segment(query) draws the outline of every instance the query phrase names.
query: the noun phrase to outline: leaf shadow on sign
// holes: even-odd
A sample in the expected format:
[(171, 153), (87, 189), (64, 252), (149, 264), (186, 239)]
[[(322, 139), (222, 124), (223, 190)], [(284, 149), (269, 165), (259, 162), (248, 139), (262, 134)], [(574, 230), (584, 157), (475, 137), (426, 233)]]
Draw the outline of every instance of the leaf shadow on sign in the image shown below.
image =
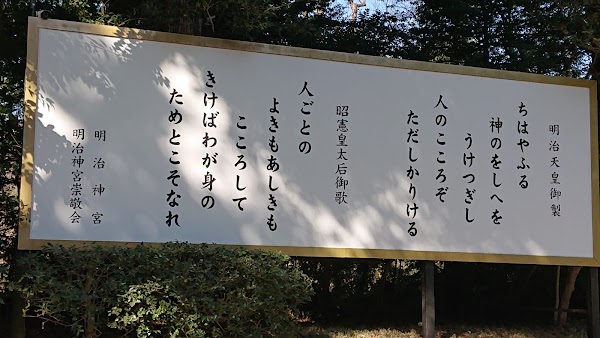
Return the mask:
[[(36, 210), (33, 215), (34, 235), (39, 238), (80, 240), (84, 239), (136, 241), (190, 240), (201, 241), (195, 228), (200, 227), (211, 235), (211, 241), (228, 244), (236, 243), (311, 246), (374, 247), (376, 238), (387, 238), (372, 233), (374, 225), (368, 225), (381, 218), (379, 209), (372, 203), (351, 213), (347, 219), (336, 219), (328, 203), (318, 196), (307, 192), (304, 186), (282, 171), (273, 175), (278, 179), (281, 191), (276, 195), (295, 228), (290, 231), (276, 231), (275, 235), (267, 228), (268, 178), (263, 169), (268, 148), (262, 139), (266, 133), (264, 124), (250, 126), (254, 133), (247, 155), (250, 173), (246, 182), (259, 198), (244, 203), (246, 213), (231, 215), (233, 194), (230, 188), (215, 189), (218, 204), (213, 211), (202, 213), (202, 199), (206, 191), (199, 188), (204, 174), (199, 168), (200, 156), (181, 158), (184, 184), (175, 190), (195, 213), (181, 229), (166, 229), (164, 217), (168, 209), (163, 186), (172, 167), (168, 163), (172, 150), (169, 145), (168, 111), (173, 108), (167, 104), (170, 92), (183, 83), (182, 78), (191, 77), (187, 86), (177, 88), (185, 95), (182, 110), (193, 126), (201, 126), (201, 113), (197, 111), (206, 90), (202, 80), (207, 66), (201, 58), (187, 57), (167, 48), (153, 48), (151, 42), (136, 40), (145, 37), (132, 30), (121, 30), (118, 39), (53, 31), (48, 31), (41, 35), (38, 89), (38, 121), (44, 130), (38, 130), (35, 180)], [(233, 153), (236, 149), (235, 141), (239, 136), (234, 128), (236, 117), (231, 110), (244, 114), (244, 107), (228, 107), (228, 91), (224, 88), (222, 112), (219, 121), (222, 154)], [(228, 177), (236, 177), (235, 163), (221, 156), (219, 174)], [(201, 141), (202, 132), (193, 129), (180, 131), (190, 143)], [(105, 147), (101, 149), (93, 134), (99, 130), (107, 131)], [(114, 225), (93, 224), (91, 214), (103, 214), (102, 223)], [(63, 219), (76, 211), (83, 218), (70, 222)], [(88, 134), (79, 141), (72, 133), (81, 128)], [(82, 172), (83, 181), (75, 181), (72, 173), (76, 169)], [(270, 98), (265, 95), (260, 107), (267, 111)], [(145, 110), (159, 111), (160, 118), (148, 111), (148, 118), (139, 112)], [(93, 190), (106, 181), (102, 196)], [(106, 164), (102, 171), (94, 165), (101, 158)], [(75, 153), (78, 143), (85, 147), (81, 155)], [(81, 165), (73, 162), (79, 155), (85, 160)], [(75, 184), (81, 184), (81, 195), (74, 190)], [(163, 67), (170, 67), (170, 77), (164, 74)], [(232, 225), (241, 221), (245, 225), (241, 228)], [(292, 165), (289, 157), (282, 165)], [(74, 204), (73, 199), (81, 200), (81, 205)]]
[[(250, 55), (239, 57), (230, 56), (237, 72), (248, 76), (253, 82), (262, 85), (250, 88), (242, 86), (248, 94), (229, 91), (224, 99), (230, 106), (229, 116), (234, 122), (249, 111), (255, 114), (246, 129), (237, 128), (230, 120), (226, 140), (236, 140), (242, 135), (250, 144), (247, 150), (236, 149), (233, 144), (227, 148), (237, 154), (250, 156), (257, 175), (254, 182), (257, 187), (258, 209), (251, 212), (255, 221), (252, 227), (242, 228), (242, 240), (246, 243), (265, 245), (278, 245), (331, 248), (354, 248), (417, 249), (407, 232), (409, 220), (403, 209), (407, 202), (407, 180), (402, 166), (389, 173), (369, 164), (378, 162), (365, 159), (365, 153), (356, 148), (354, 155), (355, 163), (367, 162), (374, 174), (365, 177), (374, 183), (364, 191), (357, 189), (349, 204), (339, 205), (334, 202), (335, 184), (335, 162), (323, 170), (321, 160), (335, 159), (336, 151), (332, 138), (316, 146), (313, 153), (320, 152), (317, 156), (299, 154), (298, 146), (303, 119), (300, 110), (304, 102), (296, 96), (301, 91), (303, 82), (293, 76), (279, 75), (268, 72)], [(441, 237), (439, 224), (448, 223), (445, 212), (428, 221), (437, 223), (428, 231), (437, 232), (429, 243)], [(314, 133), (322, 136), (320, 141), (335, 133), (335, 118), (330, 125), (313, 127)], [(271, 233), (267, 224), (270, 214), (281, 215), (278, 230)], [(280, 161), (281, 170), (272, 173), (267, 168), (271, 154)], [(319, 114), (329, 114), (335, 117), (335, 106), (322, 104), (317, 110)], [(274, 214), (267, 210), (271, 193), (278, 201), (279, 206)], [(383, 193), (397, 199), (397, 204), (385, 205), (379, 195)], [(271, 116), (276, 116), (281, 127), (275, 132), (269, 130)], [(272, 136), (276, 137), (280, 150), (274, 153), (269, 144)], [(271, 175), (279, 189), (275, 192), (267, 191)], [(279, 102), (280, 113), (272, 113), (274, 101)], [(360, 183), (360, 175), (356, 175), (350, 186)], [(279, 60), (264, 61), (269, 65), (277, 64)], [(313, 74), (307, 73), (305, 78), (312, 78), (317, 71), (313, 70)], [(421, 201), (421, 208), (427, 208), (426, 202)], [(288, 67), (301, 69), (299, 64)], [(232, 203), (224, 197), (222, 203)], [(323, 145), (328, 150), (319, 150)], [(386, 157), (378, 154), (380, 160)]]
[[(52, 197), (55, 201), (43, 200), (35, 215), (52, 215), (63, 218), (72, 206), (71, 198), (81, 198), (87, 216), (78, 223), (68, 223), (67, 236), (56, 234), (59, 238), (72, 239), (147, 241), (181, 240), (202, 241), (208, 233), (210, 241), (227, 244), (281, 245), (354, 248), (376, 248), (399, 249), (398, 243), (411, 243), (405, 228), (409, 221), (402, 208), (406, 203), (406, 179), (401, 177), (402, 170), (377, 177), (378, 187), (385, 189), (370, 200), (356, 196), (342, 217), (332, 209), (337, 206), (326, 198), (328, 189), (311, 191), (308, 183), (317, 177), (298, 180), (302, 175), (298, 168), (310, 169), (310, 159), (298, 160), (299, 154), (281, 153), (282, 171), (271, 173), (281, 190), (274, 194), (285, 216), (275, 233), (268, 229), (269, 173), (265, 168), (270, 151), (267, 140), (268, 114), (272, 93), (250, 88), (258, 104), (236, 101), (239, 93), (225, 81), (219, 80), (215, 90), (221, 101), (215, 109), (220, 110), (218, 136), (222, 156), (215, 174), (220, 181), (214, 191), (217, 202), (214, 210), (203, 212), (202, 198), (207, 195), (201, 184), (205, 173), (201, 161), (204, 149), (200, 144), (203, 134), (204, 94), (208, 92), (203, 80), (211, 62), (194, 54), (187, 45), (171, 49), (138, 39), (145, 37), (132, 30), (121, 30), (118, 39), (61, 32), (49, 32), (41, 40), (44, 44), (39, 90), (44, 102), (38, 108), (52, 113), (63, 128), (57, 132), (39, 111), (39, 117), (46, 128), (36, 142), (46, 156), (36, 159), (36, 195)], [(182, 228), (166, 229), (165, 219), (168, 209), (164, 184), (173, 167), (168, 160), (175, 148), (169, 145), (171, 127), (192, 146), (186, 157), (180, 159), (183, 185), (174, 190), (194, 213), (183, 222), (185, 215), (181, 214)], [(244, 183), (254, 190), (254, 198), (244, 201), (245, 213), (237, 213), (232, 178), (237, 176), (234, 157), (222, 155), (236, 153), (241, 130), (235, 128), (240, 116), (247, 115), (246, 108), (253, 117), (248, 116), (248, 149), (245, 153), (249, 163)], [(75, 157), (73, 131), (81, 128), (88, 132), (84, 153), (82, 197), (75, 196), (69, 189), (74, 183), (70, 172), (63, 172), (58, 180), (62, 186), (43, 183), (49, 175), (60, 176), (54, 166), (59, 163), (70, 163)], [(179, 108), (189, 121), (187, 129), (167, 123), (169, 111)], [(102, 154), (91, 134), (96, 129), (107, 131), (108, 146)], [(283, 113), (281, 122), (286, 133), (297, 133), (298, 117), (286, 117)], [(105, 224), (121, 225), (108, 228), (90, 225), (92, 213), (102, 213)], [(168, 103), (173, 89), (183, 94), (181, 108)], [(287, 113), (299, 110), (303, 102), (296, 99), (286, 101)], [(99, 157), (107, 163), (102, 171), (93, 167), (93, 161)], [(108, 181), (102, 196), (95, 196), (93, 188)], [(399, 200), (386, 205), (380, 194)], [(52, 196), (57, 188), (72, 195)], [(39, 236), (54, 236), (40, 228)], [(295, 150), (296, 146), (291, 140), (286, 146)], [(86, 205), (94, 205), (94, 210), (85, 209)], [(220, 183), (228, 180), (228, 188)], [(398, 222), (384, 223), (393, 218)], [(243, 57), (234, 61), (246, 62)]]
[[(329, 172), (317, 172), (319, 157), (298, 158), (298, 138), (303, 116), (297, 112), (304, 103), (296, 97), (303, 81), (278, 75), (286, 83), (297, 83), (298, 88), (270, 85), (276, 89), (261, 90), (270, 74), (253, 77), (253, 57), (239, 52), (203, 55), (198, 47), (162, 44), (141, 39), (149, 36), (123, 28), (113, 38), (52, 31), (41, 36), (38, 121), (43, 130), (37, 130), (35, 188), (38, 204), (33, 215), (34, 233), (38, 238), (110, 241), (159, 242), (173, 240), (210, 243), (365, 249), (370, 248), (423, 250), (407, 232), (411, 220), (406, 211), (409, 195), (404, 163), (389, 170), (376, 167), (378, 151), (356, 151), (356, 168), (373, 166), (369, 178), (374, 184), (361, 185), (362, 175), (355, 174), (351, 183), (360, 187), (348, 205), (339, 206), (332, 199), (335, 167)], [(449, 231), (450, 208), (444, 206), (430, 205), (424, 200), (416, 199), (424, 215), (433, 215), (420, 219), (428, 250), (448, 248), (448, 243), (459, 243), (470, 235)], [(77, 223), (64, 222), (73, 211), (72, 198), (74, 148), (80, 142), (73, 137), (73, 130), (86, 130), (83, 155), (82, 212), (86, 215)], [(266, 168), (271, 151), (269, 144), (269, 117), (274, 95), (282, 102), (280, 152), (281, 170), (270, 173)], [(202, 145), (203, 137), (211, 130), (204, 126), (204, 113), (220, 112), (214, 136), (219, 140), (218, 167), (204, 167), (202, 157), (214, 154)], [(216, 200), (215, 207), (210, 210), (203, 209), (203, 198), (209, 194), (202, 183), (210, 170), (217, 178), (213, 194)], [(216, 73), (217, 81), (214, 91), (220, 98), (214, 110), (206, 109), (205, 94), (213, 94), (206, 84), (209, 69)], [(269, 194), (276, 197), (281, 218), (276, 231), (268, 230)], [(247, 148), (242, 152), (248, 161), (248, 167), (242, 174), (235, 164), (241, 151), (236, 144), (240, 136), (247, 138)], [(240, 203), (244, 211), (239, 210), (234, 199), (244, 196), (235, 187), (238, 174), (243, 185), (255, 195)], [(397, 126), (379, 126), (377, 138), (392, 135), (385, 141), (396, 142)], [(167, 227), (165, 215), (185, 209), (179, 216), (180, 226)], [(171, 190), (181, 196), (179, 209), (169, 206), (167, 196)], [(169, 115), (178, 108), (186, 121), (180, 125), (169, 122)], [(336, 131), (334, 119), (331, 125), (314, 127), (315, 135)], [(179, 186), (171, 185), (167, 178), (174, 168), (180, 173)], [(182, 105), (170, 102), (175, 89), (182, 95)], [(106, 130), (106, 141), (96, 140), (94, 132)], [(279, 187), (276, 192), (269, 192), (269, 175)], [(236, 85), (244, 78), (254, 79), (253, 86)], [(170, 142), (175, 134), (181, 134), (181, 144), (176, 146)], [(106, 184), (103, 195), (93, 193), (98, 184)], [(240, 116), (246, 117), (247, 129), (239, 129)], [(102, 223), (94, 224), (94, 213), (102, 214)], [(333, 114), (335, 106), (323, 106), (319, 109)], [(93, 167), (99, 158), (106, 163), (104, 168)], [(182, 162), (175, 167), (169, 159)]]
[[(94, 232), (103, 232), (97, 228), (88, 235), (82, 225), (90, 222), (90, 214), (72, 223), (64, 223), (65, 212), (89, 212), (86, 207), (94, 196), (92, 188), (105, 176), (99, 171), (94, 172), (93, 161), (102, 154), (87, 153), (95, 148), (92, 143), (95, 128), (105, 130), (106, 122), (96, 126), (87, 124), (85, 120), (91, 116), (111, 115), (112, 123), (118, 124), (131, 119), (126, 109), (115, 111), (114, 101), (122, 100), (123, 93), (118, 90), (124, 88), (114, 81), (122, 81), (114, 71), (131, 65), (136, 54), (143, 53), (140, 42), (132, 39), (141, 37), (133, 30), (119, 30), (120, 39), (115, 40), (73, 33), (48, 30), (40, 30), (38, 65), (28, 64), (27, 81), (37, 85), (36, 99), (26, 103), (26, 116), (35, 118), (36, 136), (34, 143), (35, 169), (31, 170), (33, 163), (24, 163), (26, 181), (34, 185), (35, 209), (32, 215), (32, 238), (57, 239), (83, 239), (87, 236), (94, 236)], [(169, 80), (164, 77), (160, 68), (155, 67), (140, 80), (150, 82), (158, 86), (169, 86)], [(82, 173), (83, 181), (78, 181), (71, 173), (79, 168)], [(73, 133), (82, 128), (87, 135), (78, 140)], [(82, 194), (71, 191), (76, 183), (81, 184)], [(80, 165), (72, 162), (80, 154), (85, 161)], [(77, 154), (75, 148), (79, 144), (83, 145), (83, 153)], [(108, 198), (115, 198), (115, 194), (110, 194), (111, 188), (107, 187)], [(128, 143), (126, 139), (118, 139), (122, 147)], [(126, 134), (130, 136), (135, 128), (130, 128)], [(25, 154), (24, 158), (30, 159), (33, 154)], [(107, 140), (111, 137), (111, 130), (108, 130)], [(133, 121), (142, 125), (145, 121)], [(72, 198), (82, 201), (73, 203)]]
[[(180, 62), (186, 73), (198, 73), (201, 78), (208, 68), (217, 73), (221, 87), (209, 89), (202, 86), (203, 80), (197, 82), (201, 85), (193, 90), (201, 97), (207, 90), (211, 96), (213, 91), (217, 93), (222, 104), (214, 107), (214, 111), (219, 111), (218, 128), (212, 129), (199, 126), (200, 134), (207, 132), (219, 139), (219, 153), (229, 157), (220, 156), (216, 182), (225, 180), (228, 187), (221, 186), (210, 193), (200, 188), (204, 173), (214, 172), (207, 161), (205, 169), (199, 161), (193, 166), (197, 171), (188, 175), (189, 196), (200, 206), (203, 196), (212, 195), (217, 201), (213, 210), (200, 213), (203, 220), (193, 227), (215, 227), (211, 234), (217, 243), (281, 246), (355, 248), (397, 248), (398, 240), (409, 240), (405, 230), (399, 229), (392, 233), (382, 225), (382, 213), (386, 213), (386, 218), (406, 220), (397, 206), (385, 211), (374, 201), (356, 198), (348, 208), (348, 215), (339, 217), (334, 210), (332, 190), (320, 183), (310, 170), (319, 159), (311, 156), (302, 159), (293, 135), (298, 133), (297, 127), (302, 125), (293, 110), (302, 106), (302, 101), (291, 99), (272, 87), (281, 88), (296, 97), (297, 92), (281, 84), (273, 84), (266, 90), (264, 86), (249, 88), (242, 85), (235, 88), (221, 88), (241, 74), (257, 83), (268, 83), (268, 78), (256, 74), (264, 74), (257, 70), (258, 66), (249, 55), (220, 55), (219, 60), (231, 58), (228, 63), (233, 70), (210, 66), (209, 60), (183, 56)], [(234, 190), (237, 175), (241, 177), (242, 184), (252, 192), (248, 199), (243, 201), (244, 210), (236, 210), (234, 197), (248, 196)], [(280, 108), (282, 112), (277, 117), (281, 126), (277, 133), (268, 130), (274, 100), (283, 102)], [(282, 170), (271, 170), (267, 168), (271, 154), (278, 159)], [(243, 170), (235, 165), (237, 157), (243, 155), (248, 164)], [(275, 135), (280, 149), (276, 152), (269, 148), (270, 138)], [(270, 231), (268, 221), (272, 213), (277, 224), (277, 230)], [(271, 195), (277, 202), (276, 210), (269, 210)], [(197, 153), (209, 155), (210, 150), (199, 147)], [(387, 181), (380, 184), (387, 187), (396, 186)], [(215, 235), (218, 231), (226, 233), (221, 239)], [(270, 191), (269, 186), (270, 181), (277, 190)], [(212, 110), (208, 109), (204, 113), (210, 115)], [(397, 189), (396, 194), (404, 194)]]

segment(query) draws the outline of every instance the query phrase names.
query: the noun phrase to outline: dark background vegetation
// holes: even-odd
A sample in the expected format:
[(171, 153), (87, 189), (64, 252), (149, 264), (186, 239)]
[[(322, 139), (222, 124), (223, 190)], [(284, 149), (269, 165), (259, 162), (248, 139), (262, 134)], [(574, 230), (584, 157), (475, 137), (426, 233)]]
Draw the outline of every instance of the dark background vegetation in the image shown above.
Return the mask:
[[(95, 1), (91, 0), (37, 1), (37, 9), (50, 9), (53, 18), (257, 42), (379, 56), (455, 64), (542, 74), (597, 79), (600, 72), (597, 54), (600, 49), (600, 0), (553, 1), (527, 0), (447, 0), (393, 1), (369, 0), (368, 4), (377, 6), (352, 6), (346, 1), (306, 0), (127, 0)], [(420, 320), (420, 265), (415, 261), (389, 260), (299, 258), (292, 263), (313, 279), (314, 295), (298, 314), (301, 318), (324, 323), (364, 324), (402, 322), (414, 323)], [(520, 265), (436, 262), (436, 301), (438, 322), (466, 321), (481, 322), (528, 321), (565, 322), (568, 318), (554, 318), (553, 313), (544, 310), (555, 308), (557, 267)], [(30, 2), (3, 0), (0, 4), (0, 299), (0, 334), (12, 326), (10, 310), (18, 304), (6, 285), (9, 280), (15, 282), (16, 241), (19, 205), (17, 191), (19, 181), (22, 142), (23, 82), (25, 69), (27, 18), (31, 13)], [(561, 308), (585, 308), (585, 271), (574, 267), (562, 267), (559, 271)], [(27, 322), (32, 332), (38, 331), (41, 320)], [(354, 7), (358, 16), (354, 20), (349, 11)], [(581, 314), (574, 313), (569, 318), (584, 318)]]

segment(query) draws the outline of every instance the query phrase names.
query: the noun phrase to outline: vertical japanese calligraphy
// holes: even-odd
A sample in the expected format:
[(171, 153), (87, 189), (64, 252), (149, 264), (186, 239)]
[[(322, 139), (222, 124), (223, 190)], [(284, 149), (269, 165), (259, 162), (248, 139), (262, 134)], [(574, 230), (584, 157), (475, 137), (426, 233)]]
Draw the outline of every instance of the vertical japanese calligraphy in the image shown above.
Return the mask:
[(493, 176), (492, 180), (493, 190), (494, 193), (490, 196), (490, 199), (493, 203), (493, 210), (491, 213), (491, 217), (493, 224), (500, 225), (503, 217), (501, 211), (497, 208), (504, 202), (501, 197), (501, 190), (502, 182), (501, 175), (499, 175), (502, 162), (499, 152), (502, 146), (502, 139), (500, 138), (500, 134), (503, 124), (500, 117), (492, 117), (489, 123), (492, 139), (491, 137), (490, 145), (493, 154), (490, 161)]
[(271, 136), (268, 141), (268, 146), (270, 150), (270, 154), (267, 160), (266, 168), (269, 173), (268, 188), (268, 202), (267, 209), (270, 213), (266, 222), (269, 230), (273, 231), (277, 230), (277, 223), (274, 214), (277, 207), (277, 202), (275, 192), (279, 189), (274, 182), (274, 175), (279, 169), (279, 164), (277, 159), (275, 156), (279, 150), (279, 146), (277, 142), (276, 135), (277, 131), (279, 128), (278, 118), (280, 113), (278, 107), (279, 103), (276, 97), (273, 97), (273, 102), (271, 107), (269, 110), (270, 115), (269, 117), (270, 125), (268, 129), (271, 134)]
[(336, 130), (337, 136), (337, 141), (336, 146), (338, 150), (336, 160), (337, 158), (337, 168), (335, 172), (335, 184), (336, 190), (334, 199), (337, 204), (347, 204), (348, 195), (346, 193), (346, 188), (350, 182), (347, 178), (348, 170), (348, 153), (347, 149), (348, 145), (347, 140), (349, 112), (349, 106), (336, 106), (337, 126)]
[(165, 223), (169, 228), (173, 225), (180, 226), (179, 221), (179, 214), (177, 210), (181, 196), (177, 191), (179, 184), (179, 180), (181, 176), (179, 172), (179, 167), (182, 163), (179, 159), (179, 149), (181, 145), (181, 134), (178, 132), (176, 127), (183, 121), (183, 115), (179, 112), (178, 107), (183, 105), (183, 95), (174, 88), (170, 94), (169, 104), (171, 109), (167, 118), (169, 123), (171, 123), (171, 135), (169, 139), (169, 144), (171, 147), (171, 155), (169, 158), (169, 162), (172, 166), (167, 179), (171, 185), (170, 191), (166, 195), (166, 201), (169, 208), (166, 217)]
[[(99, 182), (93, 182), (92, 193), (96, 198), (100, 198), (106, 189), (106, 184), (102, 182), (98, 181)], [(103, 171), (106, 165), (105, 161), (102, 157), (97, 154), (98, 156), (94, 158), (93, 169)], [(106, 142), (106, 130), (94, 130), (94, 142)], [(92, 223), (96, 225), (102, 223), (102, 219), (104, 215), (100, 210), (93, 210), (95, 211), (91, 214), (92, 218)]]
[(529, 185), (528, 176), (527, 176), (532, 169), (528, 163), (525, 151), (529, 146), (530, 144), (528, 140), (529, 138), (529, 133), (527, 129), (529, 125), (526, 119), (528, 112), (524, 103), (522, 101), (518, 107), (518, 113), (520, 116), (517, 122), (517, 132), (519, 136), (519, 140), (517, 144), (521, 155), (520, 163), (516, 169), (520, 171), (518, 184), (521, 189), (528, 189)]
[(416, 146), (419, 142), (418, 137), (419, 116), (410, 110), (407, 116), (407, 121), (406, 123), (409, 127), (407, 142), (408, 152), (409, 167), (406, 171), (407, 175), (406, 175), (409, 180), (410, 186), (408, 192), (411, 198), (411, 202), (406, 205), (406, 215), (413, 220), (408, 223), (408, 234), (413, 237), (418, 234), (417, 225), (414, 220), (417, 215), (418, 207), (415, 199), (417, 196), (417, 188), (414, 184), (415, 176), (419, 176), (417, 165), (418, 158), (416, 154)]
[(560, 124), (550, 124), (548, 131), (550, 138), (548, 151), (550, 152), (550, 168), (553, 170), (550, 178), (550, 183), (549, 196), (551, 204), (550, 207), (551, 215), (554, 217), (561, 217), (561, 209), (560, 198), (562, 194), (560, 186), (559, 174), (560, 174), (559, 154), (560, 148), (559, 140), (560, 132)]
[(470, 208), (474, 201), (475, 197), (476, 190), (474, 187), (475, 175), (472, 169), (474, 160), (476, 156), (475, 155), (472, 150), (473, 142), (472, 134), (468, 131), (464, 140), (466, 143), (466, 148), (463, 154), (463, 165), (467, 172), (462, 177), (466, 185), (465, 190), (465, 196), (464, 203), (466, 204), (465, 211), (465, 219), (467, 223), (471, 223), (475, 221), (475, 219), (472, 215), (472, 210), (474, 210)]
[(312, 149), (312, 145), (309, 139), (311, 126), (310, 126), (308, 117), (311, 115), (312, 107), (315, 102), (313, 101), (314, 94), (311, 93), (308, 88), (308, 83), (309, 82), (305, 81), (301, 91), (298, 95), (303, 97), (302, 104), (300, 111), (303, 115), (302, 126), (300, 130), (300, 134), (305, 138), (300, 142), (298, 148), (301, 154), (309, 154)]
[[(239, 171), (243, 171), (247, 168), (247, 164), (244, 159), (244, 150), (246, 149), (246, 145), (240, 143), (245, 140), (245, 136), (239, 135), (238, 133), (238, 140), (236, 144), (236, 147), (239, 152), (237, 156), (237, 160), (234, 166)], [(246, 195), (243, 193), (247, 188), (240, 178), (240, 174), (236, 174), (236, 182), (235, 186), (237, 191), (240, 195), (232, 199), (237, 205), (239, 211), (245, 211), (241, 203), (248, 199)], [(236, 124), (239, 133), (242, 135), (247, 128), (246, 122), (246, 118), (240, 115)], [(215, 152), (215, 164), (216, 162), (216, 154)]]
[[(213, 90), (216, 83), (216, 78), (212, 71), (208, 70), (207, 75), (208, 80), (205, 84), (207, 89), (203, 94), (203, 102), (204, 106), (202, 123), (204, 127), (204, 135), (202, 139), (202, 144), (205, 148), (205, 152), (203, 158), (203, 164), (207, 169), (205, 173), (201, 188), (208, 190), (208, 194), (202, 197), (201, 206), (206, 209), (212, 209), (215, 204), (215, 199), (212, 194), (214, 182), (218, 179), (209, 171), (214, 169), (210, 169), (212, 165), (217, 166), (217, 158), (219, 154), (215, 152), (211, 152), (211, 148), (215, 147), (218, 142), (217, 138), (212, 134), (217, 127), (217, 119), (219, 112), (214, 109), (216, 100), (219, 98)], [(238, 136), (240, 142), (245, 139), (243, 136)], [(238, 201), (241, 209), (241, 200)]]
[[(79, 224), (88, 216), (92, 223), (96, 225), (101, 224), (104, 215), (100, 210), (95, 210), (90, 213), (84, 213), (84, 201), (87, 197), (100, 198), (106, 189), (106, 185), (101, 182), (93, 182), (91, 191), (85, 192), (83, 179), (85, 175), (83, 170), (93, 170), (102, 171), (106, 164), (104, 159), (96, 153), (91, 163), (86, 162), (84, 154), (86, 138), (85, 128), (73, 129), (72, 135), (75, 139), (71, 144), (71, 167), (72, 183), (70, 190), (69, 207), (74, 211), (69, 218), (72, 224)], [(106, 130), (94, 130), (94, 141), (101, 142), (106, 142)]]
[[(438, 173), (435, 178), (437, 183), (441, 185), (437, 187), (436, 196), (441, 203), (445, 202), (445, 197), (448, 192), (449, 188), (446, 182), (447, 177), (444, 171), (446, 162), (446, 137), (445, 133), (447, 121), (447, 116), (443, 114), (449, 108), (444, 104), (442, 95), (441, 94), (434, 108), (438, 112), (435, 118), (435, 123), (438, 129), (438, 134), (436, 142), (438, 147), (438, 153), (436, 160), (438, 167), (437, 169)], [(417, 128), (416, 132), (418, 132)]]
[(73, 209), (73, 212), (69, 218), (71, 223), (79, 223), (82, 216), (80, 215), (82, 208), (82, 180), (84, 172), (81, 170), (86, 158), (83, 157), (84, 149), (82, 143), (85, 139), (85, 129), (81, 128), (78, 129), (74, 129), (72, 135), (75, 139), (72, 145), (72, 151), (73, 157), (71, 161), (73, 171), (71, 173), (73, 182), (70, 189), (71, 192), (70, 203), (69, 207)]

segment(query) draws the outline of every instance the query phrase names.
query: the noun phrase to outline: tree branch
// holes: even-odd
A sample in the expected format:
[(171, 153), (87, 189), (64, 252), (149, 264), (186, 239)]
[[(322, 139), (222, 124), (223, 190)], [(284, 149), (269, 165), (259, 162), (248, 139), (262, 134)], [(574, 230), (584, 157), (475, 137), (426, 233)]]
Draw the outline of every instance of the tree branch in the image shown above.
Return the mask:
[(354, 21), (356, 20), (358, 8), (366, 6), (366, 0), (359, 0), (361, 1), (360, 3), (356, 3), (352, 0), (348, 0), (348, 2), (352, 12), (351, 15), (351, 20)]

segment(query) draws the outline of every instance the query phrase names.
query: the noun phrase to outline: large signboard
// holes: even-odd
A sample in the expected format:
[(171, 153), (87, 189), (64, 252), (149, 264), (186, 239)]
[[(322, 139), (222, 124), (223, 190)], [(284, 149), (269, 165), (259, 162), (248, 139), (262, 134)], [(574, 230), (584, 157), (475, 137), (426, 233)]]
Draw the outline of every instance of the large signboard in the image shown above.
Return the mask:
[(599, 266), (597, 122), (596, 83), (591, 81), (471, 68), (249, 43), (34, 18), (30, 20), (26, 87), (25, 148), (23, 159), (21, 249), (36, 249), (46, 242), (69, 244), (92, 242), (119, 245), (127, 243), (181, 241), (278, 249), (290, 255), (391, 258), (582, 265)]

